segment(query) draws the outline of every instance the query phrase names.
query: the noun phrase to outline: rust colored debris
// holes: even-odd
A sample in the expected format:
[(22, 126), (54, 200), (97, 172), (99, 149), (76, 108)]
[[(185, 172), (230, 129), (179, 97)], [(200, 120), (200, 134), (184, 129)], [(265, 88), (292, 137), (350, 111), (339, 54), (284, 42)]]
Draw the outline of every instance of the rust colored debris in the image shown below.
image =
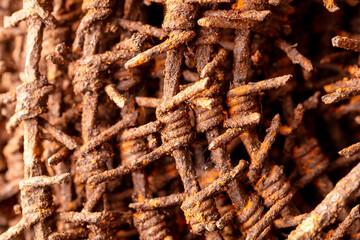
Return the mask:
[(303, 1), (281, 0), (15, 0), (1, 0), (0, 5), (0, 240), (17, 239), (61, 240), (80, 239), (114, 239), (169, 240), (192, 239), (223, 240), (243, 239), (250, 240), (273, 239), (360, 239), (360, 133), (360, 57), (359, 0), (315, 0)]

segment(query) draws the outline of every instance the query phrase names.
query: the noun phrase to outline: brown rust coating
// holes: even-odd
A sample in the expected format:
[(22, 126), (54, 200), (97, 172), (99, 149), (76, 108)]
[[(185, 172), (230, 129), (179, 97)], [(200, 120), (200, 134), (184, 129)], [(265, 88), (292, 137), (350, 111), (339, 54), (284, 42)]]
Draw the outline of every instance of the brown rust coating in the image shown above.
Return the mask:
[(339, 150), (339, 155), (343, 156), (347, 158), (348, 158), (356, 154), (360, 151), (360, 143), (356, 143), (352, 145), (343, 149), (340, 152)]
[(339, 225), (335, 230), (330, 236), (328, 239), (331, 240), (335, 240), (342, 239), (344, 236), (346, 232), (357, 219), (359, 219), (360, 216), (359, 211), (359, 205), (356, 205), (351, 211), (348, 216), (344, 219), (344, 221), (339, 224)]
[[(315, 138), (311, 138), (300, 146), (294, 148), (294, 160), (298, 167), (301, 178), (295, 183), (295, 187), (302, 188), (307, 184), (313, 181), (317, 177), (319, 176), (325, 171), (329, 164), (329, 160), (324, 155), (321, 150), (320, 146)], [(321, 186), (322, 184), (318, 185)]]
[(359, 79), (355, 78), (356, 79), (350, 79), (344, 78), (343, 80), (335, 82), (335, 83), (330, 84), (326, 85), (323, 87), (326, 92), (328, 93), (335, 92), (337, 89), (342, 88), (356, 88), (359, 84), (360, 83)]
[[(233, 133), (227, 132), (219, 138), (230, 140), (237, 136), (234, 134), (239, 134), (243, 132), (242, 127), (257, 125), (260, 120), (260, 115), (258, 112), (258, 104), (256, 100), (256, 96), (253, 94), (242, 96), (231, 96), (228, 91), (227, 100), (229, 118), (225, 120), (224, 127), (233, 129)], [(236, 35), (234, 41), (234, 49), (233, 78), (230, 90), (237, 87), (240, 87), (247, 82), (251, 67), (250, 62), (250, 46), (251, 24), (242, 23), (242, 27), (236, 30)], [(280, 171), (273, 171), (279, 173), (276, 176), (277, 181), (269, 183), (261, 189), (257, 183), (254, 187), (260, 194), (264, 198), (266, 206), (270, 207), (279, 200), (285, 197), (284, 205), (280, 204), (277, 206), (283, 206), (288, 203), (291, 197), (286, 197), (290, 192), (290, 184), (286, 180), (284, 173)], [(253, 153), (258, 149), (259, 151), (260, 143), (256, 136), (253, 140), (250, 136), (247, 139), (243, 137), (244, 143), (253, 161), (257, 162)], [(244, 2), (240, 1), (233, 5), (233, 8), (241, 10), (260, 9), (264, 8), (261, 1), (258, 6), (254, 1), (248, 1)], [(261, 183), (261, 178), (258, 179), (261, 175), (264, 179), (270, 171), (272, 173), (271, 165), (264, 168), (262, 164), (256, 168), (263, 170), (262, 171), (260, 176), (256, 174), (252, 177), (254, 183), (257, 178)], [(249, 134), (253, 135), (256, 133), (246, 131), (242, 136), (249, 135)], [(274, 210), (274, 214), (269, 219), (274, 219), (278, 211)], [(262, 228), (257, 228), (257, 230), (262, 229), (259, 233), (267, 227), (265, 223)], [(214, 148), (213, 144), (210, 144), (212, 149)], [(282, 209), (282, 207), (277, 207), (277, 209)], [(220, 142), (215, 145), (219, 146)], [(261, 158), (264, 159), (266, 154)], [(270, 146), (266, 149), (268, 150)], [(276, 169), (276, 164), (274, 168)]]
[(323, 3), (325, 7), (326, 7), (329, 12), (335, 12), (339, 10), (340, 9), (335, 2), (335, 0), (323, 0)]
[(265, 159), (266, 159), (271, 146), (274, 142), (280, 127), (280, 115), (276, 115), (273, 119), (270, 126), (267, 130), (267, 133), (263, 141), (260, 145), (257, 153), (255, 153), (253, 157), (249, 168), (248, 177), (251, 182), (255, 182), (257, 177), (258, 176), (261, 169), (264, 165)]
[(4, 20), (4, 26), (7, 27), (12, 27), (16, 26), (19, 22), (29, 18), (30, 17), (35, 15), (41, 19), (44, 23), (52, 27), (54, 27), (56, 23), (56, 20), (54, 16), (50, 13), (51, 11), (51, 5), (49, 1), (40, 2), (36, 0), (24, 0), (23, 3), (23, 8), (20, 10), (14, 13), (10, 16), (7, 16)]
[[(225, 81), (221, 77), (221, 75), (213, 75), (213, 86), (208, 90), (202, 93), (197, 97), (204, 96), (213, 98), (215, 105), (209, 108), (204, 108), (201, 106), (195, 106), (194, 108), (196, 123), (196, 128), (197, 132), (206, 132), (207, 141), (212, 143), (214, 139), (219, 139), (219, 129), (218, 127), (224, 119), (222, 104), (221, 106), (222, 99), (219, 95)], [(228, 185), (229, 190), (227, 191), (237, 213), (238, 220), (241, 224), (241, 231), (246, 234), (246, 230), (259, 219), (263, 211), (263, 207), (260, 203), (259, 205), (252, 204), (254, 194), (250, 197), (246, 192), (246, 191), (238, 179), (236, 179)], [(214, 39), (210, 42), (201, 41), (201, 39), (208, 39), (208, 36), (214, 32), (219, 31), (214, 28), (201, 28), (199, 36), (200, 40), (196, 42), (203, 42), (203, 44), (198, 46), (196, 53), (196, 58), (198, 71), (202, 74), (209, 64), (211, 51), (214, 45), (218, 43), (219, 39)], [(225, 174), (230, 171), (231, 167), (230, 158), (224, 146), (222, 146), (211, 150), (211, 158), (220, 174)], [(216, 222), (218, 227), (223, 225), (224, 218), (223, 217)], [(247, 204), (253, 205), (250, 207), (246, 208)]]
[[(333, 183), (325, 172), (329, 164), (329, 160), (323, 153), (318, 141), (313, 137), (309, 137), (306, 129), (302, 121), (305, 111), (315, 108), (318, 104), (318, 100), (319, 92), (316, 92), (315, 94), (300, 104), (294, 109), (292, 118), (290, 121), (290, 125), (294, 135), (298, 134), (304, 137), (300, 139), (298, 136), (299, 146), (293, 146), (293, 156), (299, 172), (300, 178), (293, 184), (294, 188), (300, 189), (311, 182), (318, 191), (321, 196), (325, 197), (334, 187)], [(339, 211), (337, 218), (341, 222), (349, 213), (348, 207), (346, 207)], [(287, 140), (293, 140), (290, 135)], [(356, 231), (357, 226), (354, 226), (355, 232)], [(287, 100), (292, 101), (290, 97)]]
[[(273, 215), (269, 214), (267, 218), (274, 219), (275, 215), (279, 213), (276, 209), (282, 209), (281, 214), (284, 216), (292, 215), (297, 210), (287, 206), (285, 206), (291, 204), (291, 199), (293, 195), (290, 184), (287, 179), (283, 171), (283, 167), (275, 164), (271, 162), (266, 162), (262, 165), (260, 165), (260, 174), (255, 178), (253, 178), (253, 185), (255, 189), (261, 196), (264, 200), (264, 204), (269, 208), (273, 209)], [(260, 145), (258, 138), (254, 134), (250, 135), (252, 133), (246, 132), (240, 136), (251, 157), (252, 161), (257, 158), (255, 152), (259, 149)], [(266, 157), (266, 153), (262, 157)], [(278, 207), (280, 204), (281, 208)]]
[[(218, 214), (214, 208), (214, 203), (209, 199), (189, 209), (183, 209), (188, 223), (192, 226), (192, 232), (199, 234), (206, 229), (209, 231), (215, 231), (215, 221), (218, 217)], [(190, 196), (200, 190), (200, 188), (196, 180), (196, 176), (193, 168), (193, 164), (186, 149), (180, 145), (171, 153), (175, 159), (176, 165), (180, 176), (183, 182), (185, 191), (188, 196)], [(167, 119), (165, 127), (161, 130), (163, 142), (167, 142), (172, 139), (185, 134), (191, 134), (190, 124), (187, 119), (189, 119), (186, 112), (180, 113), (185, 109), (180, 109), (167, 113), (170, 115), (160, 117), (163, 119)], [(170, 120), (173, 124), (169, 124)]]
[[(268, 163), (257, 167), (260, 171), (260, 175), (251, 176), (254, 188), (263, 197), (265, 206), (269, 207), (273, 206), (275, 210), (276, 208), (274, 205), (283, 198), (287, 199), (286, 204), (290, 201), (291, 197), (286, 197), (290, 192), (290, 183), (286, 181), (286, 175), (282, 172), (282, 168), (272, 163)], [(251, 65), (250, 64), (250, 36), (251, 34), (250, 25), (248, 25), (241, 29), (237, 29), (236, 32), (234, 51), (234, 62), (232, 88), (239, 87), (245, 84), (248, 80)], [(246, 95), (233, 98), (228, 97), (227, 101), (229, 116), (234, 120), (241, 119), (251, 114), (253, 115), (258, 112), (258, 105), (254, 95)], [(241, 138), (248, 152), (251, 157), (251, 161), (257, 163), (255, 152), (259, 150), (261, 144), (256, 133), (254, 133), (254, 129), (250, 127), (249, 129), (240, 135)], [(241, 4), (240, 0), (237, 4), (233, 5), (233, 9), (263, 9), (263, 2), (247, 1)], [(269, 177), (273, 181), (263, 181)], [(280, 201), (278, 204), (282, 206), (287, 205), (281, 202)], [(257, 125), (256, 121), (251, 125)], [(287, 209), (282, 213), (286, 214)], [(261, 157), (266, 157), (266, 153)], [(270, 214), (271, 218), (275, 216)]]
[(78, 144), (76, 140), (59, 129), (58, 129), (54, 126), (45, 120), (46, 119), (39, 118), (39, 123), (43, 129), (44, 129), (49, 133), (58, 141), (64, 145), (70, 150), (73, 150), (78, 147)]
[(126, 102), (126, 98), (117, 91), (114, 84), (108, 84), (108, 85), (104, 87), (105, 91), (109, 97), (119, 108), (123, 108), (125, 106)]
[(282, 39), (278, 39), (275, 43), (277, 47), (278, 47), (287, 54), (287, 55), (292, 62), (292, 63), (296, 64), (300, 64), (300, 66), (304, 69), (309, 72), (313, 70), (313, 67), (311, 61), (298, 52), (295, 47), (292, 46)]
[(110, 227), (112, 223), (113, 226), (120, 225), (126, 223), (130, 221), (132, 215), (131, 212), (123, 212), (109, 211), (107, 212), (96, 212), (92, 213), (88, 212), (65, 212), (60, 214), (60, 219), (67, 222), (86, 222), (92, 224), (96, 224), (101, 225), (104, 227)]
[(172, 206), (177, 205), (184, 201), (185, 195), (184, 193), (176, 193), (171, 195), (163, 197), (154, 198), (150, 199), (145, 199), (141, 202), (135, 202), (130, 204), (129, 207), (136, 209), (145, 210), (152, 210), (160, 208), (164, 208)]
[(333, 172), (344, 167), (348, 167), (359, 161), (360, 154), (356, 154), (348, 158), (346, 157), (341, 156), (335, 160), (331, 162), (331, 163), (328, 168), (328, 172)]
[(177, 48), (190, 40), (195, 37), (195, 33), (192, 31), (182, 31), (178, 30), (170, 33), (169, 38), (162, 43), (144, 52), (139, 54), (128, 61), (125, 65), (126, 68), (130, 68), (138, 66), (150, 61), (158, 55), (164, 52)]
[(161, 104), (162, 100), (157, 98), (142, 97), (138, 97), (138, 95), (135, 99), (138, 106), (144, 107), (155, 108), (159, 106)]
[(298, 225), (296, 229), (291, 232), (288, 239), (292, 240), (295, 239), (307, 239), (315, 237), (319, 232), (333, 221), (336, 217), (340, 209), (343, 208), (347, 199), (354, 191), (358, 190), (359, 186), (359, 181), (356, 180), (360, 177), (360, 164), (356, 165), (349, 173), (336, 184), (334, 188), (323, 200), (309, 215), (302, 223)]
[[(90, 27), (89, 32), (85, 36), (85, 40), (83, 57), (76, 61), (78, 68), (74, 77), (74, 89), (76, 93), (83, 95), (83, 104), (82, 127), (83, 145), (77, 153), (78, 158), (77, 162), (77, 172), (75, 180), (76, 185), (80, 186), (86, 183), (87, 195), (92, 196), (92, 189), (96, 189), (96, 185), (87, 183), (88, 178), (103, 172), (106, 170), (106, 161), (112, 157), (112, 150), (105, 143), (114, 137), (123, 129), (135, 123), (137, 117), (137, 113), (128, 114), (120, 121), (101, 133), (95, 128), (95, 120), (97, 111), (98, 99), (98, 92), (106, 83), (105, 77), (106, 71), (112, 64), (120, 60), (131, 56), (129, 49), (124, 50), (110, 51), (99, 54), (95, 54), (96, 50), (96, 44), (99, 40), (100, 26)], [(144, 36), (135, 34), (131, 39), (121, 42), (119, 47), (132, 47), (134, 51), (138, 49), (144, 39)], [(78, 188), (78, 196), (83, 191), (83, 187)], [(136, 55), (136, 51), (132, 53)]]
[[(152, 133), (156, 132), (161, 129), (161, 122), (157, 121), (153, 121), (135, 128), (131, 128), (124, 130), (121, 134), (121, 138), (124, 140), (132, 140), (138, 138), (144, 137)], [(132, 113), (128, 113), (128, 115), (130, 114)]]
[(81, 154), (85, 154), (95, 149), (95, 148), (108, 141), (112, 138), (116, 136), (119, 132), (125, 128), (135, 124), (136, 119), (137, 115), (136, 113), (131, 113), (133, 114), (129, 114), (119, 121), (112, 126), (107, 129), (96, 136), (82, 146), (80, 147), (79, 152)]
[(213, 17), (219, 20), (219, 21), (223, 20), (221, 18), (237, 20), (256, 21), (262, 21), (264, 20), (266, 16), (270, 14), (270, 10), (260, 11), (252, 10), (241, 12), (240, 12), (236, 10), (230, 10), (226, 11), (222, 10), (214, 10), (210, 11), (206, 11), (204, 14), (205, 17)]
[(245, 85), (239, 86), (241, 87), (234, 88), (228, 91), (227, 95), (230, 99), (231, 98), (238, 96), (242, 96), (261, 92), (266, 90), (279, 88), (285, 85), (287, 82), (292, 76), (293, 75), (284, 75), (286, 76), (281, 76), (279, 77), (261, 81), (257, 82), (251, 82)]
[[(356, 141), (357, 135), (351, 132), (360, 121), (358, 91), (359, 75), (356, 52), (332, 54), (330, 36), (335, 32), (343, 37), (333, 38), (333, 46), (358, 51), (356, 8), (343, 8), (339, 14), (330, 15), (332, 25), (322, 23), (329, 13), (306, 10), (321, 7), (309, 2), (270, 0), (147, 0), (143, 1), (85, 0), (24, 0), (23, 8), (0, 22), (13, 29), (0, 29), (0, 87), (1, 127), (7, 121), (8, 133), (0, 129), (0, 189), (0, 200), (6, 200), (0, 210), (0, 232), (9, 227), (0, 237), (6, 239), (17, 237), (44, 239), (110, 239), (114, 238), (171, 239), (167, 226), (176, 238), (235, 239), (278, 239), (298, 226), (290, 235), (290, 239), (303, 239), (327, 236), (355, 238), (359, 236), (357, 207), (348, 217), (349, 207), (359, 199), (357, 176), (334, 187), (334, 181), (348, 172), (358, 162), (359, 142), (344, 149), (339, 154), (349, 157), (336, 159), (337, 146)], [(332, 106), (318, 103), (319, 92), (297, 106), (291, 99), (300, 100), (321, 88), (325, 90), (324, 102), (332, 103), (351, 98), (348, 103)], [(21, 0), (5, 0), (0, 3), (0, 17), (19, 9)], [(324, 233), (324, 227), (335, 221), (342, 222), (337, 229)], [(333, 0), (323, 0), (330, 12), (339, 9)], [(282, 105), (286, 125), (280, 126), (279, 99)], [(315, 198), (309, 198), (306, 191), (310, 187), (316, 189)], [(147, 24), (160, 25), (162, 10), (165, 18), (161, 29)], [(329, 128), (317, 126), (322, 121), (335, 126)], [(247, 152), (250, 157), (248, 164), (241, 160)], [(302, 23), (298, 21), (309, 13), (311, 18)], [(343, 4), (355, 5), (356, 0), (345, 0)], [(346, 25), (354, 34), (339, 30)], [(314, 59), (314, 66), (301, 52)], [(330, 141), (324, 142), (324, 133), (330, 136)], [(312, 211), (321, 198), (326, 200)], [(248, 171), (241, 177), (246, 165), (250, 165)], [(298, 47), (287, 42), (300, 42)], [(314, 36), (321, 37), (320, 41), (313, 41)], [(19, 22), (27, 19), (28, 26)], [(295, 64), (301, 64), (301, 73)], [(311, 114), (304, 114), (312, 108)]]
[(261, 239), (266, 236), (269, 226), (275, 219), (280, 213), (286, 205), (288, 205), (289, 201), (291, 201), (292, 195), (293, 194), (288, 194), (288, 195), (280, 200), (270, 208), (268, 212), (266, 212), (262, 218), (254, 225), (248, 230), (247, 238), (245, 238), (249, 240), (252, 239)]
[[(189, 208), (181, 208), (184, 212), (186, 221), (190, 224), (194, 233), (199, 234), (205, 231), (206, 238), (221, 239), (220, 235), (216, 229), (215, 221), (220, 217), (215, 207), (212, 199), (208, 199)], [(157, 116), (165, 125), (161, 132), (161, 136), (163, 143), (177, 138), (182, 135), (192, 136), (190, 120), (186, 108), (181, 106), (178, 109), (166, 112), (157, 111)], [(173, 31), (179, 29), (190, 29), (195, 26), (195, 22), (190, 20), (194, 19), (196, 13), (194, 4), (186, 4), (176, 0), (167, 0), (166, 5), (167, 9), (163, 25), (164, 31)], [(175, 159), (176, 167), (183, 183), (185, 192), (188, 197), (194, 194), (200, 190), (191, 158), (186, 145), (177, 147), (172, 153), (173, 158)], [(171, 98), (179, 91), (179, 79), (181, 75), (181, 66), (183, 54), (183, 50), (181, 46), (179, 49), (167, 51), (165, 63), (164, 92), (164, 100)], [(176, 23), (174, 17), (180, 15), (180, 20)], [(175, 122), (170, 119), (176, 117)], [(182, 111), (184, 111), (185, 116), (182, 116)]]
[(199, 6), (197, 4), (189, 3), (179, 0), (166, 0), (166, 11), (163, 22), (162, 27), (166, 32), (170, 32), (174, 30), (186, 30), (194, 28), (196, 24), (195, 19)]
[[(186, 133), (191, 127), (185, 125), (189, 125), (186, 119), (188, 115), (186, 108), (181, 107), (180, 109), (172, 110), (166, 113), (162, 112), (169, 108), (175, 108), (174, 103), (180, 104), (182, 107), (182, 101), (189, 99), (195, 95), (205, 87), (204, 82), (198, 85), (194, 85), (194, 88), (186, 89), (182, 90), (188, 93), (186, 96), (181, 90), (174, 98), (174, 100), (170, 99), (163, 104), (162, 107), (157, 110), (158, 120), (147, 125), (125, 131), (124, 136), (126, 138), (131, 138), (131, 134), (140, 136), (145, 134), (149, 134), (157, 129), (161, 125), (163, 126), (162, 131), (164, 131), (164, 135), (169, 137), (160, 147), (145, 155), (119, 167), (97, 175), (90, 178), (89, 182), (97, 183), (102, 182), (108, 179), (115, 179), (117, 176), (124, 175), (143, 167), (176, 149), (182, 146), (185, 146), (193, 139), (194, 135)], [(171, 123), (178, 122), (172, 126), (168, 126), (168, 128), (164, 127), (164, 125)]]
[(240, 160), (239, 164), (235, 167), (229, 172), (227, 172), (221, 175), (209, 185), (205, 188), (195, 194), (191, 196), (186, 198), (182, 205), (182, 208), (186, 208), (187, 209), (196, 204), (199, 202), (203, 201), (211, 196), (215, 193), (217, 193), (221, 191), (224, 187), (230, 183), (235, 179), (241, 174), (243, 173), (247, 165), (247, 164), (244, 160)]
[[(47, 98), (47, 94), (53, 89), (47, 85), (47, 80), (39, 74), (39, 65), (44, 25), (39, 16), (44, 9), (37, 5), (37, 2), (33, 3), (30, 1), (24, 1), (24, 9), (29, 8), (29, 4), (37, 8), (34, 13), (28, 16), (27, 22), (28, 26), (27, 43), (27, 52), (25, 64), (25, 73), (27, 81), (17, 88), (17, 104), (15, 116), (12, 117), (12, 123), (10, 128), (16, 126), (20, 121), (24, 120), (24, 181), (29, 180), (34, 177), (41, 176), (42, 172), (40, 157), (38, 134), (39, 130), (37, 119), (36, 117), (46, 110), (45, 106)], [(37, 186), (33, 184), (22, 186), (21, 193), (21, 202), (23, 217), (19, 223), (1, 235), (0, 239), (7, 239), (19, 235), (24, 229), (33, 225), (35, 232), (35, 237), (39, 239), (45, 239), (50, 235), (51, 225), (44, 220), (54, 213), (52, 202), (51, 187), (47, 184)]]
[[(145, 240), (156, 239), (165, 239), (170, 240), (172, 239), (166, 226), (164, 215), (158, 209), (148, 210), (137, 209), (133, 216), (134, 224), (138, 231), (141, 239)], [(148, 153), (148, 148), (146, 143), (144, 131), (132, 131), (129, 129), (122, 134), (122, 140), (120, 144), (120, 155), (122, 159), (122, 163), (125, 164), (130, 163), (136, 159)], [(145, 172), (143, 169), (132, 172), (132, 176), (134, 187), (133, 200), (140, 203), (152, 197), (148, 185)], [(132, 96), (128, 105), (122, 111), (122, 116), (125, 117), (134, 112), (138, 112), (135, 105), (135, 100)]]
[(356, 51), (360, 51), (360, 44), (359, 40), (352, 39), (345, 37), (335, 36), (337, 37), (332, 38), (332, 45), (335, 47), (343, 48), (343, 49)]
[(0, 200), (4, 200), (18, 193), (19, 189), (18, 185), (20, 180), (24, 177), (24, 168), (23, 155), (20, 151), (23, 146), (23, 128), (17, 128), (12, 138), (10, 138), (6, 145), (3, 149), (3, 153), (6, 158), (7, 162), (7, 171), (5, 177), (7, 181), (6, 185), (2, 185), (2, 189), (0, 197)]
[(322, 96), (322, 100), (325, 104), (329, 104), (338, 102), (342, 100), (350, 98), (356, 96), (360, 94), (360, 90), (356, 87), (351, 88), (351, 87), (349, 88), (338, 88), (332, 93)]
[(84, 45), (84, 51), (86, 51), (86, 41), (85, 36), (89, 29), (90, 29), (91, 25), (102, 20), (106, 19), (112, 13), (112, 9), (115, 3), (115, 0), (106, 0), (102, 1), (92, 0), (85, 0), (82, 5), (82, 10), (87, 13), (82, 19), (80, 24), (76, 32), (76, 37), (73, 44), (73, 50), (79, 52), (81, 49), (83, 43)]
[[(75, 75), (73, 81), (75, 93), (79, 94), (88, 91), (97, 91), (101, 89), (106, 83), (105, 76), (106, 70), (110, 68), (112, 64), (122, 59), (127, 59), (131, 57), (137, 53), (126, 50), (121, 50), (116, 51), (108, 51), (104, 53), (94, 55), (86, 56), (76, 61), (75, 65), (76, 69)], [(134, 35), (131, 40), (135, 41), (140, 40), (140, 45), (143, 38), (138, 35)], [(95, 30), (94, 34), (96, 35), (100, 33), (100, 28), (99, 30)]]
[(275, 228), (282, 228), (295, 227), (300, 224), (303, 220), (307, 218), (308, 214), (306, 213), (304, 214), (299, 215), (295, 216), (292, 216), (281, 218), (276, 219), (273, 223)]
[[(105, 53), (103, 58), (97, 54), (101, 31), (102, 24), (97, 21), (109, 16), (112, 11), (110, 8), (113, 1), (85, 1), (82, 6), (83, 10), (88, 11), (78, 27), (75, 40), (73, 46), (74, 51), (79, 51), (83, 43), (83, 50), (81, 58), (74, 63), (80, 68), (76, 71), (73, 81), (75, 94), (81, 94), (83, 107), (82, 109), (81, 128), (82, 141), (84, 145), (93, 143), (100, 148), (82, 153), (80, 150), (77, 154), (74, 183), (78, 200), (83, 200), (87, 201), (84, 210), (84, 214), (90, 216), (90, 213), (85, 210), (100, 211), (104, 211), (104, 204), (99, 204), (97, 208), (94, 207), (101, 197), (93, 197), (97, 191), (100, 184), (88, 184), (87, 179), (92, 176), (107, 170), (106, 162), (112, 157), (112, 149), (110, 145), (104, 144), (100, 139), (92, 140), (99, 135), (99, 131), (95, 123), (97, 115), (97, 110), (99, 98), (99, 89), (105, 85), (103, 68), (109, 66), (100, 64), (111, 56), (110, 52)], [(88, 226), (91, 230), (90, 237), (105, 238), (108, 233), (93, 222), (89, 222), (81, 214), (81, 217), (72, 216), (75, 222), (88, 222)], [(112, 135), (110, 134), (105, 135), (105, 138)], [(95, 213), (96, 214), (104, 214), (101, 212)], [(110, 224), (111, 222), (105, 224)]]
[(116, 19), (115, 22), (117, 24), (121, 27), (130, 31), (135, 31), (140, 33), (144, 33), (150, 36), (153, 36), (161, 39), (166, 37), (168, 35), (162, 29), (156, 28), (150, 25), (144, 24), (140, 22), (137, 22), (124, 19)]
[(58, 232), (53, 233), (49, 236), (49, 240), (65, 240), (63, 239), (71, 240), (84, 239), (88, 237), (88, 235), (87, 231), (83, 230), (74, 230), (70, 232), (66, 232), (56, 233)]

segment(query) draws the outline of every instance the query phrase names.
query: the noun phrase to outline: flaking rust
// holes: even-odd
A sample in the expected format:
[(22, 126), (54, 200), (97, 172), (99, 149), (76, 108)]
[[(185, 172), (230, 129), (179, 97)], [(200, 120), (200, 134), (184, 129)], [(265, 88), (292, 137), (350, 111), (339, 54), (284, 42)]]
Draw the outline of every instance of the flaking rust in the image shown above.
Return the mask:
[(0, 7), (0, 239), (175, 239), (359, 239), (360, 147), (358, 129), (360, 121), (360, 73), (358, 53), (360, 49), (357, 0), (290, 1), (286, 0), (123, 0), (2, 0)]

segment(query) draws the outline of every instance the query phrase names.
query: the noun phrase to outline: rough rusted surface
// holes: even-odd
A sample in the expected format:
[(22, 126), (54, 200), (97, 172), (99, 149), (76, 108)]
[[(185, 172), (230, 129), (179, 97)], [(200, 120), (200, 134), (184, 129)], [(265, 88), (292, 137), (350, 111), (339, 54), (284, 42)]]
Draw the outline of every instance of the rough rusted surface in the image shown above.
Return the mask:
[(358, 239), (360, 235), (359, 204), (359, 165), (360, 147), (358, 130), (360, 106), (359, 27), (358, 0), (289, 1), (283, 0), (124, 0), (2, 0), (0, 7), (0, 239), (175, 239), (259, 239)]

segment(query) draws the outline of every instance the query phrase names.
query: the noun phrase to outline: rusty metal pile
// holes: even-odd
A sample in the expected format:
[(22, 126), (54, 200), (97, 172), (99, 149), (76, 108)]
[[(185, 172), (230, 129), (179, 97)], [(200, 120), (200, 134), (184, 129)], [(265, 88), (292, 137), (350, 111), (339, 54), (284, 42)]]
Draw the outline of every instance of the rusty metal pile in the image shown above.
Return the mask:
[(358, 0), (305, 0), (91, 0), (0, 0), (0, 239), (168, 239), (360, 239), (360, 131), (360, 57), (360, 8)]

